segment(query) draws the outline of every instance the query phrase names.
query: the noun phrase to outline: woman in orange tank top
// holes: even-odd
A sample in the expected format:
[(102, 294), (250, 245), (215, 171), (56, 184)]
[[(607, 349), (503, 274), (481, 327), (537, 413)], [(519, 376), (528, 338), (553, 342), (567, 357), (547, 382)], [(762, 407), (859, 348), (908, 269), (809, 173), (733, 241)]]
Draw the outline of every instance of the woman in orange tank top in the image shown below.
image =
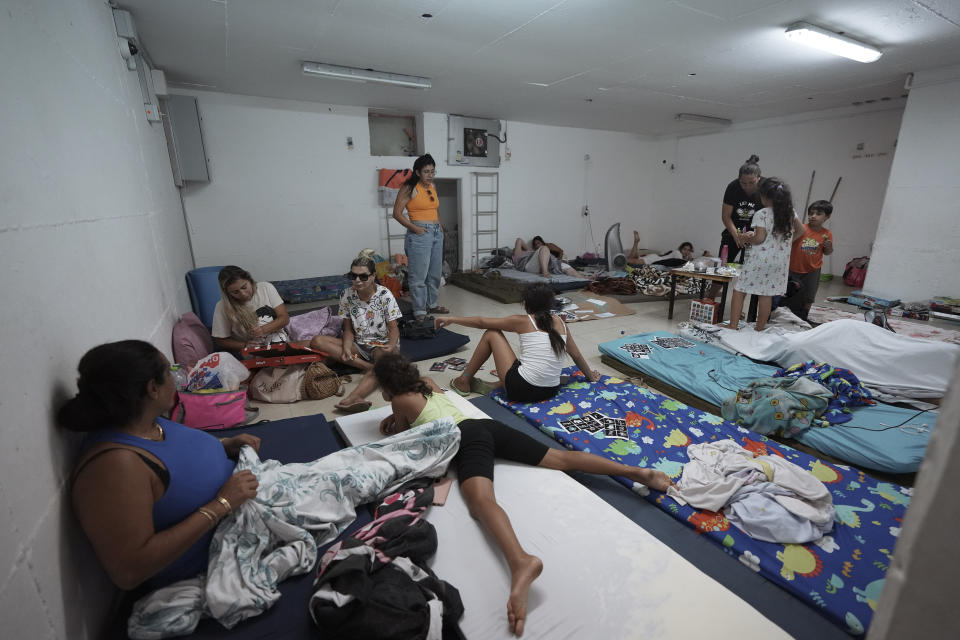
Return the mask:
[[(408, 279), (415, 317), (421, 321), (428, 312), (434, 314), (447, 314), (450, 310), (438, 305), (438, 291), (442, 274), (443, 244), (444, 234), (438, 215), (439, 200), (434, 180), (436, 174), (435, 161), (428, 153), (415, 160), (411, 176), (401, 187), (394, 205), (393, 218), (407, 229), (404, 246), (408, 261)], [(406, 208), (407, 216), (402, 215)]]

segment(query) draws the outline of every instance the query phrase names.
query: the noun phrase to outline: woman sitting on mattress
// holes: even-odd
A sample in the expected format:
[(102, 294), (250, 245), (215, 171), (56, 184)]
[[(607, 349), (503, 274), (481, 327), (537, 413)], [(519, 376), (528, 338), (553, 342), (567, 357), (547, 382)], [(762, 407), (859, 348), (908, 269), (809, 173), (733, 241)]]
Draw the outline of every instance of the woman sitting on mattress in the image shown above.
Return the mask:
[(234, 458), (244, 444), (259, 450), (260, 439), (246, 434), (220, 440), (206, 433), (160, 417), (172, 407), (176, 390), (168, 361), (152, 344), (134, 339), (100, 345), (87, 352), (79, 362), (78, 394), (63, 405), (56, 416), (61, 426), (88, 434), (72, 479), (73, 508), (104, 569), (116, 586), (127, 590), (143, 585), (155, 588), (206, 572), (209, 546), (215, 527), (223, 517), (257, 494), (258, 480), (249, 470), (234, 473)]
[(528, 244), (521, 238), (516, 238), (512, 260), (517, 270), (540, 275), (548, 279), (553, 274), (565, 274), (572, 277), (587, 279), (584, 275), (574, 269), (568, 264), (562, 261), (563, 250), (553, 243), (546, 243), (538, 234)]
[(416, 367), (400, 354), (388, 354), (379, 359), (373, 367), (385, 400), (391, 403), (393, 414), (381, 421), (380, 432), (389, 435), (444, 417), (452, 417), (458, 424), (461, 434), (459, 450), (453, 460), (462, 494), (472, 516), (487, 529), (504, 555), (511, 573), (511, 587), (507, 605), (507, 615), (511, 631), (519, 636), (523, 633), (526, 614), (527, 595), (531, 584), (542, 572), (542, 563), (539, 558), (526, 552), (519, 543), (508, 516), (496, 501), (493, 483), (495, 458), (564, 471), (577, 470), (589, 473), (623, 476), (662, 492), (673, 484), (667, 475), (659, 471), (625, 465), (590, 453), (554, 449), (500, 422), (490, 419), (470, 419), (463, 415), (430, 378), (421, 378)]
[(231, 265), (223, 268), (217, 275), (221, 296), (215, 307), (211, 331), (217, 348), (238, 353), (249, 344), (284, 342), (289, 340), (286, 328), (290, 321), (282, 299), (272, 283), (265, 281), (256, 282), (249, 272), (241, 267)]
[[(454, 324), (486, 330), (462, 374), (451, 381), (450, 386), (461, 395), (468, 395), (471, 391), (485, 395), (503, 385), (508, 400), (520, 402), (543, 402), (558, 393), (565, 352), (569, 354), (590, 382), (599, 380), (601, 374), (588, 366), (565, 323), (551, 313), (555, 299), (553, 290), (545, 283), (529, 284), (523, 291), (522, 301), (527, 314), (497, 318), (453, 316), (435, 319), (436, 328)], [(474, 376), (492, 354), (500, 383), (492, 385)], [(519, 334), (521, 354), (518, 359), (504, 335), (504, 330)]]

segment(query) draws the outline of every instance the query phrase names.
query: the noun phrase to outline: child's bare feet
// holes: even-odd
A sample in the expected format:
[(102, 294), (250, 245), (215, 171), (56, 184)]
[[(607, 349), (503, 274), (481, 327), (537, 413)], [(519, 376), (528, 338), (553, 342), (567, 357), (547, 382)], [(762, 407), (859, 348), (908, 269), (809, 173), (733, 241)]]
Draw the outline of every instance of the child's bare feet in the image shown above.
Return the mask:
[(511, 632), (518, 636), (522, 636), (527, 612), (527, 601), (530, 585), (541, 574), (543, 566), (542, 562), (538, 557), (528, 554), (516, 570), (512, 571), (510, 596), (507, 605), (508, 622)]

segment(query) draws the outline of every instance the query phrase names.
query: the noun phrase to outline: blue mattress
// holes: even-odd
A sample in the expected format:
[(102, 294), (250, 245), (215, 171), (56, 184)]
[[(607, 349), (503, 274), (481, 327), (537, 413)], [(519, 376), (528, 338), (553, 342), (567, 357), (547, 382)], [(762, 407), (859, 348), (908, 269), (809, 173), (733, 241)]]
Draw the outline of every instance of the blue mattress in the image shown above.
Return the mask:
[[(715, 346), (689, 340), (694, 347), (663, 348), (651, 342), (657, 338), (679, 338), (674, 334), (662, 330), (622, 338), (597, 345), (601, 352), (641, 372), (687, 392), (718, 406), (756, 378), (771, 376), (778, 368), (757, 363), (745, 357), (732, 354)], [(912, 473), (917, 471), (938, 416), (937, 412), (928, 412), (918, 415), (918, 411), (882, 404), (853, 408), (853, 418), (849, 423), (823, 428), (810, 428), (796, 440), (824, 453), (860, 467), (891, 473)], [(625, 346), (633, 344), (650, 345), (648, 358), (634, 357)]]
[[(315, 570), (305, 574), (292, 577), (279, 584), (281, 596), (273, 608), (260, 615), (242, 622), (232, 630), (228, 630), (212, 619), (201, 620), (195, 632), (185, 638), (196, 640), (211, 638), (230, 638), (234, 640), (258, 640), (272, 638), (287, 640), (316, 640), (317, 631), (310, 618), (307, 604), (312, 593)], [(242, 433), (250, 433), (261, 438), (260, 459), (275, 459), (285, 463), (309, 462), (341, 449), (345, 446), (333, 425), (327, 422), (322, 414), (251, 425), (212, 433), (218, 437), (228, 437)], [(330, 545), (348, 536), (372, 520), (368, 508), (357, 508), (357, 519), (334, 541), (318, 549), (318, 560)], [(115, 638), (127, 638), (125, 625), (133, 600), (131, 599), (118, 618), (118, 623), (108, 637)]]
[[(658, 469), (673, 478), (681, 477), (690, 444), (729, 438), (758, 455), (778, 455), (807, 470), (823, 482), (832, 493), (836, 515), (833, 529), (819, 542), (801, 545), (757, 541), (730, 524), (723, 513), (682, 506), (659, 491), (649, 491), (645, 499), (690, 527), (771, 582), (775, 583), (851, 634), (860, 637), (869, 628), (912, 490), (880, 481), (847, 466), (832, 465), (686, 405), (612, 376), (590, 384), (573, 368), (574, 379), (549, 401), (531, 404), (508, 402), (498, 390), (492, 397), (571, 450), (587, 451), (625, 464)], [(583, 430), (575, 419), (596, 411), (614, 420), (598, 430)], [(624, 478), (615, 478), (630, 489), (634, 483)]]

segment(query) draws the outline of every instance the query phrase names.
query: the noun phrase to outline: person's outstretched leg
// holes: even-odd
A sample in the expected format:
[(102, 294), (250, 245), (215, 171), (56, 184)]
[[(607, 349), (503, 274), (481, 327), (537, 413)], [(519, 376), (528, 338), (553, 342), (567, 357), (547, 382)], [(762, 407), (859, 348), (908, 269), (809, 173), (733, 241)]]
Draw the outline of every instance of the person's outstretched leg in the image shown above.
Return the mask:
[(503, 384), (503, 378), (517, 358), (509, 343), (501, 331), (489, 329), (485, 331), (469, 361), (460, 376), (453, 379), (450, 384), (458, 390), (465, 393), (470, 392), (470, 380), (479, 370), (491, 355), (493, 355), (499, 382), (491, 388), (497, 388)]
[(543, 277), (548, 278), (550, 277), (549, 268), (549, 261), (551, 256), (549, 249), (546, 245), (541, 245), (537, 250), (535, 256), (531, 257), (531, 261), (537, 259), (539, 267), (539, 274)]
[(461, 483), (461, 492), (471, 514), (491, 534), (506, 560), (511, 574), (511, 587), (507, 607), (507, 613), (510, 630), (518, 636), (522, 635), (524, 629), (529, 588), (542, 571), (543, 566), (540, 558), (527, 553), (521, 546), (507, 514), (496, 501), (493, 483), (489, 478), (474, 475)]
[(520, 254), (526, 251), (529, 251), (530, 249), (523, 239), (518, 237), (515, 242), (514, 251), (514, 258), (519, 257)]
[(586, 452), (549, 449), (538, 466), (546, 468), (564, 471), (576, 470), (594, 474), (622, 476), (660, 491), (665, 491), (673, 483), (665, 473), (653, 469), (636, 467), (615, 462), (606, 458)]
[[(365, 400), (367, 396), (377, 388), (377, 381), (373, 369), (373, 363), (362, 360), (358, 355), (355, 363), (349, 363), (353, 366), (364, 366), (364, 374), (356, 387), (345, 397), (334, 406), (341, 409), (349, 409), (357, 405), (364, 405), (368, 409), (371, 403)], [(382, 348), (378, 348), (373, 351), (373, 362), (386, 353), (396, 353), (396, 351)]]
[(739, 327), (740, 316), (742, 312), (744, 302), (747, 294), (736, 289), (735, 289), (732, 296), (729, 326), (732, 330), (737, 330)]

